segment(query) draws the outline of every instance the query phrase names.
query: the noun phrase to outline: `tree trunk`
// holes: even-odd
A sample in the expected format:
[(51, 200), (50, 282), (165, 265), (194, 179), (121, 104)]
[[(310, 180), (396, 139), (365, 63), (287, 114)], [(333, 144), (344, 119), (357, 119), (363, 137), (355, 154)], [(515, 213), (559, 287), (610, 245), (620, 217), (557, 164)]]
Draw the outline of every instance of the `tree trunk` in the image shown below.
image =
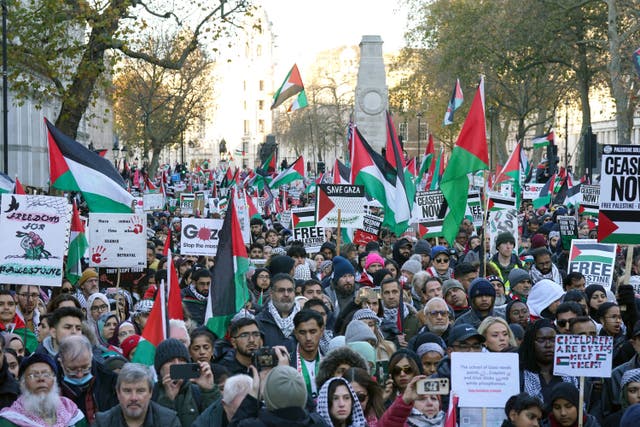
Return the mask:
[(625, 77), (622, 70), (621, 46), (621, 42), (617, 24), (618, 20), (618, 13), (616, 0), (607, 0), (608, 10), (608, 36), (610, 60), (608, 64), (608, 68), (612, 94), (615, 101), (616, 109), (616, 118), (617, 140), (618, 144), (631, 144), (630, 138), (632, 123), (629, 119), (628, 108), (629, 110), (629, 96), (625, 84)]
[(154, 143), (154, 147), (152, 151), (152, 155), (151, 160), (149, 164), (148, 174), (150, 177), (154, 177), (158, 168), (160, 155), (162, 150), (161, 146), (157, 146)]

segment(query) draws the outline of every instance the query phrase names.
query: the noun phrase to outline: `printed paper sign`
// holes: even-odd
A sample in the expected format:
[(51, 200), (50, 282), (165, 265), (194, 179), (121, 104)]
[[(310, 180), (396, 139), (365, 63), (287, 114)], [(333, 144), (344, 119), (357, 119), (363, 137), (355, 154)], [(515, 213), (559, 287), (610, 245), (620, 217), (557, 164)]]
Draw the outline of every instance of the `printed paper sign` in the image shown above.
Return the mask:
[(330, 184), (317, 184), (316, 212), (316, 217), (317, 225), (324, 227), (338, 227), (338, 210), (340, 210), (341, 223), (340, 226), (346, 228), (361, 228), (364, 214), (364, 207), (366, 200), (364, 186), (356, 185)]
[(579, 213), (582, 215), (586, 215), (596, 217), (598, 217), (600, 201), (600, 185), (591, 185), (581, 184), (580, 189), (580, 199), (578, 202), (579, 206)]
[(445, 202), (444, 196), (440, 190), (436, 190), (432, 191), (416, 192), (414, 207), (412, 211), (412, 222), (429, 222), (436, 221), (440, 219), (439, 215), (442, 207)]
[(369, 242), (378, 240), (378, 238), (382, 222), (382, 218), (372, 215), (368, 214), (364, 216), (363, 224), (363, 228), (355, 230), (353, 238), (353, 242), (356, 244), (363, 244), (365, 245)]
[(522, 191), (523, 199), (532, 200), (537, 198), (542, 188), (544, 187), (545, 183), (527, 183), (522, 185)]
[[(490, 239), (491, 253), (493, 254), (497, 252), (495, 245), (495, 241), (498, 235), (503, 232), (509, 232), (514, 236), (518, 236), (518, 212), (514, 209), (506, 209), (489, 212), (489, 223)], [(518, 253), (518, 239), (515, 239), (516, 245), (514, 249), (514, 253)]]
[(563, 247), (564, 248), (570, 247), (572, 241), (578, 237), (578, 230), (577, 219), (573, 216), (564, 215), (562, 216), (557, 216), (557, 221), (559, 226), (559, 230)]
[(181, 238), (180, 241), (181, 246), (180, 255), (216, 256), (219, 243), (219, 232), (222, 227), (223, 219), (182, 218)]
[(163, 210), (165, 204), (164, 199), (164, 195), (161, 193), (150, 193), (143, 195), (143, 202), (144, 210), (146, 211)]
[(584, 274), (586, 285), (597, 284), (601, 285), (606, 289), (610, 289), (613, 279), (617, 245), (613, 244), (598, 243), (597, 240), (581, 239), (573, 239), (571, 246), (568, 267), (570, 273), (576, 271)]
[(47, 286), (61, 286), (63, 274), (63, 261), (70, 224), (67, 219), (69, 208), (69, 204), (65, 198), (59, 197), (27, 195), (3, 194), (1, 199), (0, 228), (3, 238), (0, 248), (0, 283), (11, 284), (27, 284)]
[(316, 222), (315, 217), (316, 211), (314, 207), (306, 207), (302, 208), (291, 208), (291, 219), (293, 228), (312, 227), (316, 226)]
[(130, 267), (146, 267), (147, 263), (146, 250), (146, 219), (143, 215), (131, 214), (121, 214), (89, 213), (89, 238), (90, 246), (88, 255), (91, 267), (111, 267), (115, 268)]
[(191, 215), (194, 213), (195, 195), (192, 193), (184, 193), (180, 195), (180, 205), (181, 213), (187, 215)]
[(145, 211), (144, 205), (144, 201), (143, 197), (135, 197), (134, 200), (134, 213), (139, 214), (144, 214), (144, 209)]
[(509, 397), (520, 392), (518, 353), (479, 353), (471, 352), (467, 353), (455, 352), (451, 356), (451, 391), (459, 396), (459, 407), (471, 407), (504, 408), (505, 404)]
[(293, 240), (302, 242), (307, 252), (319, 252), (321, 247), (325, 240), (325, 231), (324, 227), (304, 227), (300, 228), (293, 228)]
[(471, 220), (474, 226), (478, 227), (483, 225), (483, 212), (480, 195), (478, 191), (473, 191), (468, 193), (467, 206), (465, 216)]
[(613, 353), (613, 337), (607, 336), (563, 335), (557, 335), (555, 343), (554, 364), (554, 375), (578, 376), (593, 377), (611, 377)]

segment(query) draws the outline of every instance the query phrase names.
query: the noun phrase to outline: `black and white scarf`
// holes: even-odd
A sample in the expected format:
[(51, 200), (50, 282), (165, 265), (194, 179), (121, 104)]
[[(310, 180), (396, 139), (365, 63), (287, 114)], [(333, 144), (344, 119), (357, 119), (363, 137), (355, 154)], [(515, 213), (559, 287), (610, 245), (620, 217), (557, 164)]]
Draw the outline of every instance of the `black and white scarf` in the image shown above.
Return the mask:
[(293, 320), (295, 315), (300, 309), (297, 303), (294, 304), (292, 312), (290, 313), (288, 317), (282, 318), (271, 300), (270, 300), (267, 305), (269, 312), (272, 316), (274, 320), (285, 337), (286, 339), (290, 336), (294, 329), (294, 325)]
[(198, 292), (194, 284), (192, 282), (189, 286), (189, 288), (191, 292), (198, 301), (206, 301), (208, 297), (203, 295)]

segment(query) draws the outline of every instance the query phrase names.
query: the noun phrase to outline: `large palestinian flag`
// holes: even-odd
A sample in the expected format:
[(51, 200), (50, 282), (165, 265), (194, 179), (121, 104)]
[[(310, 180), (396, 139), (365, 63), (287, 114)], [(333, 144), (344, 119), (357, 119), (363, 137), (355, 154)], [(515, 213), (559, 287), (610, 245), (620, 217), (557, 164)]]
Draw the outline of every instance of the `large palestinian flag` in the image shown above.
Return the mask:
[(235, 204), (236, 195), (232, 193), (229, 205), (225, 215), (223, 225), (219, 233), (219, 244), (214, 264), (212, 285), (210, 290), (205, 319), (206, 326), (218, 337), (223, 337), (226, 333), (227, 327), (232, 317), (242, 308), (249, 298), (248, 288), (246, 282), (246, 274), (249, 268), (248, 256), (243, 240)]
[(81, 192), (91, 212), (112, 213), (132, 213), (133, 196), (127, 192), (123, 178), (109, 161), (96, 153), (86, 148), (76, 141), (64, 134), (45, 118), (48, 137), (50, 179), (51, 187), (60, 190)]
[(305, 176), (304, 167), (304, 160), (302, 155), (292, 163), (290, 167), (280, 172), (269, 184), (270, 188), (274, 189), (297, 180), (304, 180)]

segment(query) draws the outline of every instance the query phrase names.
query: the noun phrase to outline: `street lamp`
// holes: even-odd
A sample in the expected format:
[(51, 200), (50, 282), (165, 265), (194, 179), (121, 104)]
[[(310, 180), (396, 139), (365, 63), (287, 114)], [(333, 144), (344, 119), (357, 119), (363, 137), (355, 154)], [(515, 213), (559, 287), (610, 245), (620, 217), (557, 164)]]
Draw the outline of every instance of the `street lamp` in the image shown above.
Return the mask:
[(417, 156), (419, 157), (421, 153), (421, 118), (423, 117), (423, 113), (422, 112), (418, 112), (416, 116), (417, 116), (418, 130), (417, 134), (418, 152)]
[(565, 98), (565, 104), (564, 102), (565, 108), (565, 171), (568, 171), (568, 118), (568, 112), (569, 100)]
[(3, 109), (2, 113), (3, 121), (3, 163), (4, 173), (8, 175), (8, 95), (8, 71), (7, 48), (7, 10), (8, 6), (6, 0), (2, 0), (1, 4), (2, 10), (2, 103)]

